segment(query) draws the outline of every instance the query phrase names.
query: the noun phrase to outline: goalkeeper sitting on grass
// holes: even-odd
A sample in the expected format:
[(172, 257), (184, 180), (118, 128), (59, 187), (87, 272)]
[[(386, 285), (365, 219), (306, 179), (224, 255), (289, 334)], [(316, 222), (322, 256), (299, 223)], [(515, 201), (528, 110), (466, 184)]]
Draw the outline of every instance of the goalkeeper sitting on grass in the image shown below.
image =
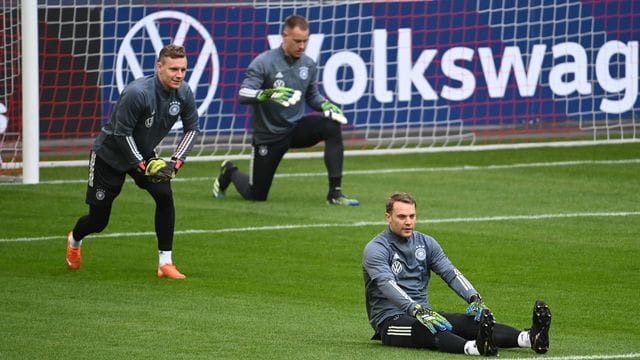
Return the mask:
[[(549, 345), (549, 331), (551, 315), (548, 305), (540, 299), (534, 303), (531, 328), (524, 331), (496, 322), (492, 313), (471, 283), (453, 265), (434, 238), (414, 230), (416, 219), (416, 203), (413, 197), (406, 193), (393, 193), (387, 201), (385, 216), (389, 226), (366, 245), (363, 256), (363, 268), (368, 318), (375, 332), (373, 339), (382, 341), (383, 345), (432, 349), (444, 352), (472, 355), (497, 356), (499, 348), (529, 347), (537, 353), (547, 353)], [(436, 273), (463, 299), (468, 302), (466, 314), (438, 312), (431, 309), (428, 298), (428, 283), (432, 272)]]
[[(239, 95), (240, 103), (252, 105), (253, 148), (250, 175), (240, 172), (234, 164), (227, 160), (222, 163), (219, 174), (214, 180), (212, 191), (214, 198), (223, 198), (227, 188), (232, 182), (243, 198), (248, 200), (263, 201), (267, 199), (277, 167), (285, 154), (291, 148), (304, 148), (313, 146), (324, 140), (324, 160), (328, 173), (329, 188), (326, 198), (328, 204), (350, 206), (360, 205), (357, 200), (347, 198), (341, 190), (344, 151), (341, 128), (347, 121), (341, 109), (321, 96), (316, 86), (317, 66), (313, 59), (303, 53), (309, 37), (309, 24), (303, 16), (293, 15), (286, 19), (282, 34), (282, 46), (264, 52), (252, 61), (246, 72), (246, 77), (240, 86)], [(322, 114), (305, 115), (305, 103)]]
[[(81, 267), (81, 246), (83, 238), (90, 234), (102, 231), (108, 224), (113, 201), (120, 193), (127, 174), (133, 178), (137, 186), (147, 191), (155, 201), (155, 228), (159, 252), (159, 261), (157, 276), (180, 279), (185, 277), (172, 263), (172, 252), (175, 218), (175, 211), (170, 181), (178, 170), (191, 150), (199, 130), (198, 117), (194, 96), (184, 80), (187, 66), (186, 54), (183, 46), (167, 45), (160, 51), (155, 74), (135, 80), (124, 89), (108, 123), (102, 129), (93, 144), (89, 167), (89, 179), (86, 194), (86, 202), (89, 206), (89, 213), (79, 218), (73, 230), (69, 233), (66, 258), (68, 267), (74, 271)], [(154, 150), (178, 120), (182, 119), (184, 134), (170, 161), (156, 158)]]

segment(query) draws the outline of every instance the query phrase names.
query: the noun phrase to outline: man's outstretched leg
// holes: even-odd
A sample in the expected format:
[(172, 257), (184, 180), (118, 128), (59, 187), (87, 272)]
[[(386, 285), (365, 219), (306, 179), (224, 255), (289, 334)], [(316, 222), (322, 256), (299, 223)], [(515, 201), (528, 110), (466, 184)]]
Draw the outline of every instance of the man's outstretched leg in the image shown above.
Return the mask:
[(86, 237), (87, 235), (100, 232), (104, 230), (108, 224), (111, 211), (111, 205), (107, 204), (106, 206), (101, 206), (89, 205), (89, 213), (79, 218), (76, 223), (73, 230), (68, 233), (67, 238), (66, 260), (67, 266), (70, 270), (78, 270), (81, 266), (81, 251), (82, 239)]
[(531, 348), (537, 353), (543, 354), (547, 352), (549, 347), (549, 336), (548, 334), (551, 322), (551, 313), (548, 305), (543, 300), (537, 300), (533, 309), (532, 322), (532, 326), (529, 331), (529, 335), (531, 343)]
[(489, 309), (484, 309), (481, 314), (478, 331), (475, 341), (470, 341), (465, 344), (464, 352), (468, 355), (498, 356), (498, 349), (495, 345), (493, 339), (493, 330), (496, 323), (494, 316)]
[(173, 199), (173, 193), (171, 187), (170, 182), (163, 182), (159, 183), (148, 183), (146, 189), (153, 198), (156, 204), (155, 215), (155, 230), (158, 243), (158, 250), (159, 258), (157, 274), (158, 277), (165, 277), (175, 279), (183, 279), (187, 277), (179, 271), (173, 263), (172, 258), (172, 249), (175, 226), (175, 207)]

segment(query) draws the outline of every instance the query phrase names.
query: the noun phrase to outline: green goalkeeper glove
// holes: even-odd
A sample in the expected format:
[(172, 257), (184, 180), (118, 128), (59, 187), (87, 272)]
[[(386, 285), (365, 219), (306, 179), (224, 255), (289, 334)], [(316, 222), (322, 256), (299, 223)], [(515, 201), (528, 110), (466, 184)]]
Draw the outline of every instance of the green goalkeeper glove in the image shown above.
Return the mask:
[(257, 96), (258, 100), (263, 102), (269, 99), (285, 107), (291, 106), (298, 102), (301, 98), (301, 91), (285, 87), (276, 87), (262, 90)]
[(145, 169), (145, 175), (149, 177), (151, 182), (156, 183), (167, 182), (175, 177), (175, 166), (176, 162), (172, 161), (168, 163), (164, 160), (159, 158), (151, 158), (146, 162)]
[(432, 334), (436, 334), (439, 331), (452, 330), (453, 328), (449, 321), (441, 315), (431, 309), (427, 309), (423, 308), (420, 304), (416, 304), (414, 310), (414, 315), (418, 321), (426, 327)]
[(328, 101), (321, 104), (321, 108), (325, 117), (329, 118), (342, 124), (347, 124), (347, 120), (343, 112), (339, 107), (332, 103)]
[(472, 316), (475, 314), (474, 321), (479, 322), (483, 310), (488, 308), (484, 302), (481, 298), (479, 294), (474, 294), (476, 295), (471, 296), (469, 305), (468, 306), (466, 312), (467, 315)]

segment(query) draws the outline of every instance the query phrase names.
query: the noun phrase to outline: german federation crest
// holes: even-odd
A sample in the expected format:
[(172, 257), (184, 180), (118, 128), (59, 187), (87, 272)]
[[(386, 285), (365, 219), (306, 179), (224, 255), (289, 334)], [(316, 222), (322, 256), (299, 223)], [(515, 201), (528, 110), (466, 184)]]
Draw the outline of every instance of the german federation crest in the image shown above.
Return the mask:
[(302, 80), (307, 80), (309, 75), (309, 68), (305, 66), (301, 66), (299, 70), (299, 75)]
[(181, 110), (181, 108), (180, 103), (176, 101), (172, 101), (169, 105), (169, 113), (171, 116), (175, 116), (179, 114)]

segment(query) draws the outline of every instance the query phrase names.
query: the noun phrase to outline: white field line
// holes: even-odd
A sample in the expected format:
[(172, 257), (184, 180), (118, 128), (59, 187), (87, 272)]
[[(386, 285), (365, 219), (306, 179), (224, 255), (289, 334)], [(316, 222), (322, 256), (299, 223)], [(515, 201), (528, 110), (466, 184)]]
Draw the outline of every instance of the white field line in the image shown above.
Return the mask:
[[(550, 357), (546, 356), (540, 359), (549, 360), (598, 360), (621, 359), (640, 359), (640, 353), (630, 353), (628, 354), (604, 355), (578, 355), (558, 356), (554, 356)], [(534, 359), (530, 357), (528, 358), (508, 358), (511, 360), (529, 360)]]
[[(344, 171), (344, 175), (366, 175), (392, 173), (435, 172), (455, 172), (470, 171), (493, 170), (503, 170), (523, 168), (555, 167), (568, 166), (593, 165), (610, 165), (633, 164), (640, 164), (640, 159), (626, 159), (622, 160), (594, 160), (572, 161), (549, 162), (529, 163), (522, 163), (499, 165), (488, 165), (480, 166), (468, 165), (445, 167), (425, 167), (405, 168), (366, 170), (360, 170)], [(279, 175), (283, 177), (322, 176), (326, 176), (326, 172), (319, 172), (317, 173), (283, 174)]]
[[(553, 214), (521, 215), (496, 216), (484, 217), (453, 218), (433, 219), (418, 222), (425, 224), (479, 222), (505, 221), (540, 220), (566, 218), (589, 217), (617, 217), (640, 216), (640, 212), (636, 211), (628, 212), (598, 212)], [(361, 221), (352, 223), (299, 224), (231, 228), (215, 229), (199, 229), (175, 230), (175, 235), (207, 234), (214, 234), (263, 231), (278, 231), (296, 229), (319, 228), (335, 228), (354, 227), (375, 226), (386, 225), (387, 223), (383, 221)], [(138, 237), (145, 236), (155, 236), (155, 232), (147, 231), (149, 232), (131, 232), (99, 234), (92, 234), (90, 238)], [(0, 238), (0, 243), (40, 241), (47, 240), (58, 240), (67, 236), (55, 235), (57, 236), (24, 237), (10, 238)]]
[[(392, 173), (393, 174), (425, 172), (456, 172), (471, 171), (494, 170), (504, 170), (524, 168), (558, 167), (565, 166), (598, 165), (615, 165), (640, 164), (640, 159), (634, 159), (612, 160), (593, 160), (571, 161), (548, 162), (528, 163), (520, 163), (500, 165), (486, 165), (482, 166), (468, 165), (445, 167), (423, 167), (358, 170), (344, 171), (343, 175), (372, 175)], [(274, 175), (277, 178), (326, 176), (326, 172), (314, 172), (312, 173), (281, 173)], [(39, 184), (54, 185), (61, 184), (86, 183), (87, 179), (75, 179), (71, 180), (58, 180), (40, 181)], [(196, 177), (182, 178), (178, 177), (171, 181), (178, 182), (206, 181), (213, 180), (213, 176), (217, 173), (217, 167), (210, 177)], [(0, 186), (20, 186), (25, 184), (19, 183), (4, 183), (0, 182)]]

